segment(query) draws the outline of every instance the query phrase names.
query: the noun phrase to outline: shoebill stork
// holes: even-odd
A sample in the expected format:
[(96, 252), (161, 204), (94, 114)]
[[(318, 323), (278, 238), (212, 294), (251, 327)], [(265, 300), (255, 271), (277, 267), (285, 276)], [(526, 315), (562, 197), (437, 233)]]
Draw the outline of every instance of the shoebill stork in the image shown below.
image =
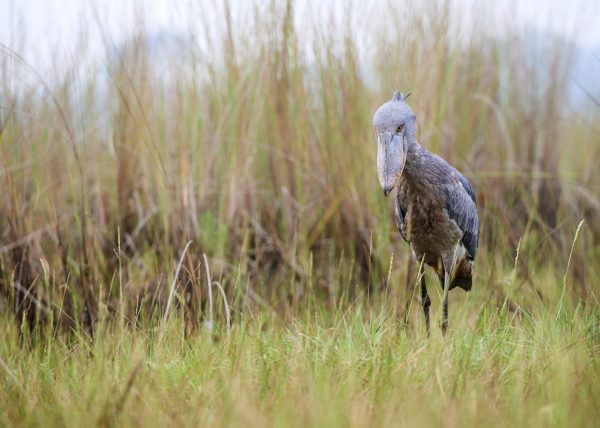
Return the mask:
[(392, 99), (379, 107), (372, 118), (377, 140), (377, 167), (379, 180), (385, 197), (396, 187), (395, 212), (397, 227), (418, 261), (422, 303), (428, 335), (430, 330), (429, 308), (431, 304), (423, 272), (423, 264), (431, 266), (437, 274), (443, 289), (443, 308), (442, 333), (446, 333), (448, 322), (448, 292), (457, 286), (469, 292), (472, 285), (472, 269), (478, 246), (479, 226), (475, 194), (468, 180), (444, 159), (426, 150), (415, 140), (416, 128), (416, 117), (406, 102), (407, 96), (395, 91)]

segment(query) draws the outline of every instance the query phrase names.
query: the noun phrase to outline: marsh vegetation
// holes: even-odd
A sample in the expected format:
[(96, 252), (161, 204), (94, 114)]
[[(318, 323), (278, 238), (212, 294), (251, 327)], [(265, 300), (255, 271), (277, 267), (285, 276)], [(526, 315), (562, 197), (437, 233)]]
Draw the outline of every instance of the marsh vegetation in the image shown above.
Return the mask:
[[(318, 20), (300, 16), (292, 1), (257, 5), (238, 15), (227, 3), (215, 7), (216, 32), (200, 10), (189, 10), (198, 23), (195, 33), (171, 40), (168, 51), (154, 49), (140, 23), (139, 36), (117, 47), (99, 19), (89, 25), (101, 33), (105, 51), (100, 69), (83, 72), (75, 54), (59, 80), (47, 81), (18, 50), (0, 48), (0, 373), (0, 425), (167, 425), (263, 426), (500, 425), (590, 426), (600, 419), (600, 305), (600, 107), (597, 88), (587, 88), (586, 108), (572, 109), (568, 104), (573, 55), (569, 43), (554, 37), (537, 37), (512, 22), (498, 23), (473, 5), (468, 27), (448, 2), (402, 8), (391, 5), (376, 24), (354, 9), (321, 9)], [(414, 92), (409, 101), (417, 117), (419, 143), (451, 162), (468, 177), (477, 192), (481, 236), (472, 292), (451, 294), (450, 331), (444, 339), (436, 328), (427, 340), (408, 250), (394, 226), (392, 201), (384, 199), (377, 180), (374, 137), (370, 121), (374, 110), (397, 89)], [(441, 289), (431, 288), (434, 327), (439, 322)]]

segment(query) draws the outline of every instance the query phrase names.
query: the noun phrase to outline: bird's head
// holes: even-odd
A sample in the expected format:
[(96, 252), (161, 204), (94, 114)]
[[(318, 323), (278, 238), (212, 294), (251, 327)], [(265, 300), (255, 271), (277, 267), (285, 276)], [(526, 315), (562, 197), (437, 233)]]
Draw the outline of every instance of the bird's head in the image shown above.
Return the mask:
[(377, 165), (379, 180), (385, 196), (387, 196), (396, 185), (404, 169), (409, 144), (414, 141), (416, 130), (416, 117), (406, 102), (410, 93), (406, 95), (396, 91), (391, 100), (380, 106), (373, 116), (373, 124), (376, 134), (378, 148), (377, 155)]

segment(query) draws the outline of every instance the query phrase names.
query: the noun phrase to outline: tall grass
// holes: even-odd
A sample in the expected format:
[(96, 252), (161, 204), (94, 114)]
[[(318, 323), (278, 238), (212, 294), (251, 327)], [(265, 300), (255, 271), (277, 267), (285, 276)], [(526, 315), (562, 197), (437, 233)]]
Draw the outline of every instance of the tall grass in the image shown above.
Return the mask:
[[(4, 310), (0, 353), (5, 373), (0, 420), (8, 424), (23, 418), (33, 425), (48, 417), (56, 424), (85, 422), (90, 408), (101, 424), (112, 424), (125, 412), (127, 422), (190, 421), (228, 425), (248, 421), (261, 426), (269, 413), (277, 424), (395, 424), (399, 412), (405, 425), (432, 422), (583, 424), (598, 416), (591, 397), (597, 394), (597, 357), (600, 189), (597, 183), (600, 142), (597, 113), (582, 123), (565, 107), (572, 59), (568, 45), (557, 39), (532, 41), (533, 35), (510, 23), (501, 24), (501, 37), (489, 30), (493, 15), (473, 7), (468, 27), (452, 3), (390, 5), (376, 18), (359, 8), (319, 9), (319, 19), (301, 19), (294, 1), (256, 5), (242, 17), (225, 2), (214, 10), (220, 24), (207, 24), (199, 13), (196, 32), (157, 52), (143, 32), (123, 46), (116, 46), (100, 19), (92, 24), (104, 39), (103, 68), (84, 78), (77, 56), (60, 81), (45, 81), (18, 52), (3, 46), (0, 123), (0, 305)], [(482, 228), (473, 293), (450, 295), (450, 340), (426, 342), (408, 252), (393, 225), (391, 200), (384, 199), (375, 175), (375, 145), (370, 122), (373, 111), (396, 89), (414, 92), (409, 101), (417, 116), (419, 143), (456, 165), (475, 186)], [(156, 332), (165, 313), (170, 316), (160, 336)], [(226, 314), (232, 315), (232, 335), (226, 334)], [(166, 312), (171, 283), (175, 300)], [(18, 353), (19, 346), (30, 347), (25, 358)], [(440, 290), (431, 276), (430, 290)], [(15, 79), (29, 82), (17, 89)], [(579, 221), (585, 221), (574, 243)]]
[[(248, 313), (234, 327), (231, 335), (213, 341), (206, 332), (187, 340), (183, 334), (184, 318), (172, 318), (161, 342), (150, 330), (113, 328), (98, 330), (92, 342), (83, 335), (66, 340), (62, 335), (42, 346), (40, 341), (24, 353), (15, 329), (4, 330), (0, 356), (11, 372), (0, 391), (0, 424), (8, 426), (22, 425), (69, 426), (93, 425), (269, 426), (456, 426), (460, 425), (501, 426), (593, 426), (598, 417), (598, 313), (581, 307), (576, 311), (560, 315), (542, 308), (524, 317), (500, 316), (494, 305), (468, 301), (462, 308), (479, 315), (473, 324), (457, 318), (446, 339), (435, 332), (429, 340), (424, 333), (410, 336), (394, 316), (392, 307), (373, 311), (368, 300), (359, 300), (345, 313), (320, 306), (289, 323), (267, 312)], [(17, 323), (3, 316), (3, 326)]]
[[(255, 294), (283, 309), (299, 305), (311, 285), (332, 302), (344, 294), (364, 290), (375, 292), (385, 287), (392, 252), (396, 252), (392, 288), (404, 294), (407, 252), (392, 227), (390, 202), (381, 197), (374, 172), (374, 150), (370, 119), (373, 110), (397, 87), (415, 91), (411, 101), (418, 118), (420, 142), (458, 166), (473, 182), (479, 196), (482, 237), (477, 281), (486, 293), (502, 292), (504, 266), (510, 266), (518, 240), (523, 238), (522, 290), (546, 301), (556, 298), (556, 288), (533, 279), (535, 269), (562, 277), (575, 227), (582, 218), (589, 217), (574, 255), (573, 296), (587, 301), (598, 270), (585, 260), (597, 255), (597, 218), (598, 189), (593, 184), (594, 175), (583, 173), (594, 168), (600, 140), (580, 123), (563, 117), (571, 53), (555, 41), (542, 42), (540, 61), (530, 58), (531, 37), (508, 25), (500, 39), (485, 32), (486, 16), (481, 12), (471, 29), (457, 26), (456, 9), (441, 1), (442, 7), (389, 8), (376, 29), (366, 25), (359, 34), (331, 18), (325, 30), (320, 23), (298, 27), (292, 2), (256, 8), (243, 31), (231, 23), (232, 13), (225, 2), (223, 33), (203, 32), (214, 49), (208, 55), (185, 40), (175, 40), (178, 63), (170, 64), (168, 80), (152, 74), (160, 60), (142, 35), (121, 48), (106, 34), (105, 68), (88, 79), (77, 79), (77, 65), (52, 87), (16, 53), (2, 50), (6, 65), (2, 137), (2, 289), (17, 306), (20, 318), (32, 302), (14, 283), (46, 303), (54, 303), (72, 318), (93, 325), (102, 307), (131, 314), (143, 302), (164, 302), (177, 257), (187, 239), (193, 241), (178, 291), (203, 303), (202, 253), (209, 255), (215, 274), (231, 299), (238, 304)], [(11, 93), (14, 76), (32, 81), (29, 92)], [(357, 22), (351, 8), (343, 22)], [(101, 86), (108, 76), (109, 88)]]

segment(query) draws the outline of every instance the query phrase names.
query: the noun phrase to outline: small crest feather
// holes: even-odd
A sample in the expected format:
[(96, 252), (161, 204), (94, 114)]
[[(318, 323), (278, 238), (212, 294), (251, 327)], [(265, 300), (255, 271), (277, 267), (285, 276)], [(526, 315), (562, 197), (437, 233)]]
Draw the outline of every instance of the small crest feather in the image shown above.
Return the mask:
[(400, 92), (401, 91), (395, 91), (392, 98), (393, 101), (401, 102), (406, 100), (412, 93), (413, 92), (409, 92), (409, 93), (405, 95)]

